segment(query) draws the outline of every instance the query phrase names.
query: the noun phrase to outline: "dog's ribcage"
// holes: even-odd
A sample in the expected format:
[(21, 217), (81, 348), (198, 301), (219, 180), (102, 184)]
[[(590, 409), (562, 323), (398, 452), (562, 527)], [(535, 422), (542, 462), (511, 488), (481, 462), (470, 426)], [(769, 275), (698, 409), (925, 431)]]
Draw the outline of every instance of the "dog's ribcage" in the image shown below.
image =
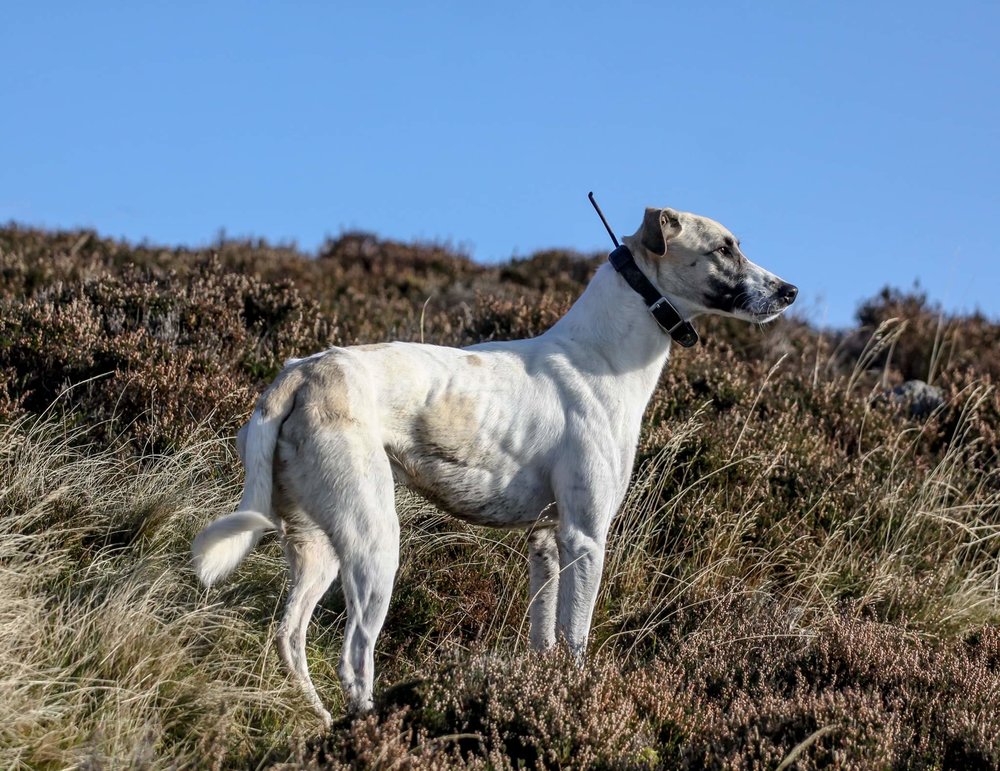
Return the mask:
[(562, 411), (550, 409), (552, 384), (543, 378), (529, 376), (523, 352), (501, 352), (482, 347), (462, 350), (396, 343), (363, 352), (363, 374), (377, 391), (376, 402), (382, 437), (396, 480), (425, 496), (449, 514), (474, 523), (498, 527), (521, 527), (554, 515), (553, 496), (547, 473), (562, 426)]

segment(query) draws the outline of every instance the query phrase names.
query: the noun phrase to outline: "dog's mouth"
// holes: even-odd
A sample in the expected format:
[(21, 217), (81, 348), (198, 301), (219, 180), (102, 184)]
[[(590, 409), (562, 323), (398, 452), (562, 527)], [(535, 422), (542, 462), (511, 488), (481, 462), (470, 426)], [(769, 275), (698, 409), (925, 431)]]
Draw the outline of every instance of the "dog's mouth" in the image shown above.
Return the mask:
[(755, 323), (759, 323), (761, 324), (768, 323), (775, 320), (781, 316), (785, 309), (783, 308), (776, 311), (770, 312), (748, 313), (749, 320)]
[(773, 292), (765, 293), (749, 288), (742, 282), (732, 286), (716, 280), (712, 286), (712, 291), (705, 296), (705, 306), (726, 315), (731, 315), (755, 323), (767, 323), (781, 316), (794, 301), (797, 295), (797, 288), (793, 285), (781, 282)]
[(740, 309), (741, 313), (737, 314), (743, 316), (748, 320), (755, 323), (766, 323), (774, 320), (781, 316), (790, 306), (794, 301), (797, 291), (792, 287), (792, 292), (783, 294), (777, 293), (766, 297), (756, 302), (748, 302)]
[(744, 309), (747, 314), (751, 316), (753, 321), (759, 323), (764, 323), (774, 320), (784, 313), (791, 305), (797, 296), (798, 290), (795, 286), (786, 282), (781, 282), (772, 294), (767, 296), (756, 303), (749, 303)]

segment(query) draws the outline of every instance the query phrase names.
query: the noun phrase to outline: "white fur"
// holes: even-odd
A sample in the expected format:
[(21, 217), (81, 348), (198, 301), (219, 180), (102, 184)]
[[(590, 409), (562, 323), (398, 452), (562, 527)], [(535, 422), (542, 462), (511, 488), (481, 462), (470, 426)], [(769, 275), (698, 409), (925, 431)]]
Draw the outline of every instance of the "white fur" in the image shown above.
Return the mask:
[(274, 523), (264, 514), (252, 510), (235, 512), (217, 519), (199, 533), (192, 546), (194, 568), (200, 580), (207, 586), (211, 586), (224, 579), (238, 566), (254, 547), (263, 533), (275, 528)]
[[(375, 641), (386, 615), (398, 560), (399, 530), (394, 505), (393, 481), (411, 486), (452, 514), (474, 523), (529, 530), (530, 640), (537, 649), (552, 647), (560, 634), (576, 655), (583, 656), (601, 575), (607, 530), (626, 492), (643, 414), (670, 351), (670, 338), (658, 327), (638, 295), (605, 263), (569, 312), (545, 333), (533, 339), (482, 344), (463, 349), (408, 343), (338, 348), (289, 362), (260, 400), (238, 443), (248, 473), (239, 512), (214, 522), (194, 541), (197, 572), (207, 584), (222, 578), (238, 564), (263, 532), (277, 520), (290, 570), (290, 593), (278, 636), (280, 654), (325, 722), (330, 720), (310, 680), (305, 655), (305, 631), (316, 603), (340, 571), (348, 614), (339, 673), (352, 708), (365, 709), (372, 704)], [(639, 232), (625, 240), (643, 271), (687, 318), (713, 312), (759, 321), (775, 317), (788, 306), (791, 287), (746, 259), (732, 234), (713, 220), (669, 209), (649, 209)], [(722, 311), (706, 297), (707, 286), (718, 292), (719, 280), (732, 281), (739, 305)]]

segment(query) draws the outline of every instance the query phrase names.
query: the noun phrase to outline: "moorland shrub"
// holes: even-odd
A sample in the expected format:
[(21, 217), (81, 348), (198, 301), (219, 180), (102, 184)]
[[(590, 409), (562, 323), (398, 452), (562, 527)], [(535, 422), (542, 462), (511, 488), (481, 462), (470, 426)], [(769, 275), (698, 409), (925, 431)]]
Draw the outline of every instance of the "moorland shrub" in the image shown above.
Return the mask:
[(1000, 715), (998, 711), (1000, 636), (995, 626), (961, 640), (929, 641), (844, 609), (809, 630), (761, 598), (729, 597), (722, 601), (688, 602), (679, 608), (656, 656), (622, 663), (619, 657), (599, 656), (582, 669), (561, 651), (547, 657), (478, 654), (439, 667), (426, 678), (385, 692), (373, 717), (340, 723), (329, 738), (303, 753), (306, 765), (326, 768), (398, 764), (415, 769), (451, 765), (476, 768), (559, 767), (638, 768), (776, 768), (792, 756), (796, 768), (864, 767), (989, 769), (1000, 765)]
[[(240, 474), (233, 451), (193, 453), (199, 438), (215, 448), (233, 434), (284, 360), (331, 346), (398, 339), (458, 345), (539, 334), (556, 320), (583, 287), (598, 259), (551, 251), (501, 266), (481, 266), (439, 244), (401, 244), (354, 232), (329, 241), (314, 258), (291, 247), (222, 239), (204, 251), (124, 244), (83, 231), (53, 233), (11, 226), (0, 229), (0, 416), (7, 426), (3, 462), (4, 592), (13, 600), (3, 620), (11, 646), (0, 680), (25, 719), (5, 726), (0, 756), (64, 765), (89, 757), (100, 765), (133, 744), (152, 768), (207, 752), (219, 766), (278, 763), (505, 767), (522, 763), (607, 767), (814, 767), (985, 768), (997, 766), (1000, 527), (998, 351), (1000, 325), (978, 314), (947, 316), (920, 294), (889, 290), (861, 305), (856, 329), (823, 331), (793, 317), (764, 328), (718, 319), (699, 321), (703, 345), (674, 351), (646, 414), (632, 491), (612, 531), (593, 633), (594, 662), (581, 670), (563, 657), (525, 658), (524, 536), (453, 524), (427, 504), (399, 496), (405, 544), (388, 622), (379, 643), (382, 702), (375, 716), (342, 723), (328, 738), (306, 741), (312, 718), (288, 684), (281, 684), (266, 636), (282, 584), (275, 545), (269, 541), (223, 593), (228, 605), (202, 604), (184, 555), (194, 525), (219, 512)], [(332, 591), (318, 607), (309, 652), (324, 698), (338, 708), (335, 669), (344, 601)], [(945, 402), (928, 415), (915, 416), (888, 396), (892, 387), (915, 377), (940, 387)], [(134, 658), (94, 660), (72, 640), (77, 625), (103, 650), (122, 632)], [(156, 497), (174, 463), (189, 463), (196, 484)], [(65, 438), (39, 440), (31, 427), (39, 416)], [(23, 653), (45, 638), (60, 639), (63, 653)], [(217, 696), (229, 677), (240, 708), (228, 711)], [(200, 698), (200, 666), (209, 666), (215, 696)], [(265, 663), (257, 680), (237, 674), (242, 660)], [(146, 633), (169, 662), (141, 655)], [(277, 697), (275, 710), (260, 702), (255, 682)], [(65, 477), (64, 469), (97, 469), (92, 477)], [(224, 641), (224, 660), (212, 659), (214, 640)], [(195, 486), (215, 491), (201, 505)], [(167, 592), (155, 572), (171, 576)]]

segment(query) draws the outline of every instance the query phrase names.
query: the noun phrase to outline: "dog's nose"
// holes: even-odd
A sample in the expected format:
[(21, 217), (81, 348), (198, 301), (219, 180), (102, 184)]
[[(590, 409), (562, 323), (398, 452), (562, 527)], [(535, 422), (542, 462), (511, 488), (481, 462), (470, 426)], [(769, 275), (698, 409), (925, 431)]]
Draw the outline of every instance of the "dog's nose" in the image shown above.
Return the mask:
[(777, 290), (776, 295), (787, 305), (792, 304), (797, 296), (798, 290), (796, 286), (789, 283), (782, 283)]

